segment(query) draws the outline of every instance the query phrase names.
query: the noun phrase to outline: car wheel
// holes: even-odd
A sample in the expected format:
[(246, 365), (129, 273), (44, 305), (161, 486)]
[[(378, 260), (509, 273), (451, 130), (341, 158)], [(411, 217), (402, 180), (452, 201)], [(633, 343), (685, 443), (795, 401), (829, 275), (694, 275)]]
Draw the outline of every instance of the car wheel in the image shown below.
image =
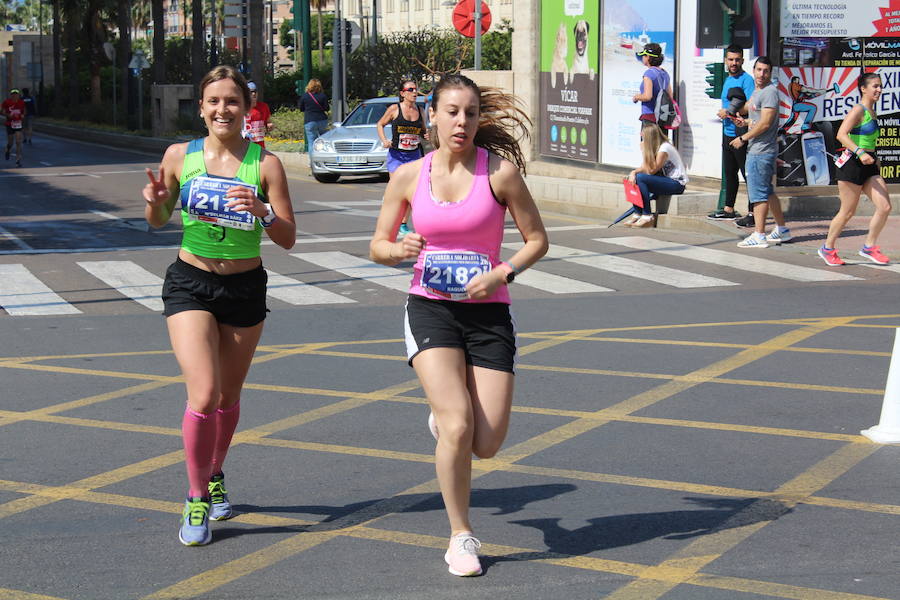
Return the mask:
[(336, 183), (339, 179), (340, 175), (329, 173), (313, 173), (314, 178), (319, 182), (324, 183)]

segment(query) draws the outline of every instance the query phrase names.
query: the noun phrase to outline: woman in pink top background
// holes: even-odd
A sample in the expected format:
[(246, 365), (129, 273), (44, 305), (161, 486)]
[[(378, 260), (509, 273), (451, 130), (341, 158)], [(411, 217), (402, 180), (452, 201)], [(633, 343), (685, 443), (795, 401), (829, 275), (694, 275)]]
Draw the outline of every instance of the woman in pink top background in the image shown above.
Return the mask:
[[(476, 552), (480, 546), (469, 520), (472, 454), (485, 459), (495, 455), (506, 437), (512, 400), (515, 341), (507, 284), (546, 253), (549, 244), (542, 220), (522, 177), (525, 165), (515, 132), (528, 122), (512, 97), (491, 89), (480, 90), (472, 80), (460, 75), (445, 76), (435, 87), (429, 112), (436, 151), (396, 169), (389, 183), (369, 251), (373, 261), (392, 266), (409, 259), (416, 259), (406, 310), (405, 329), (409, 362), (415, 369), (432, 410), (428, 423), (436, 440), (436, 471), (450, 524), (450, 544), (444, 558), (452, 574), (463, 576), (478, 575), (483, 572)], [(499, 257), (507, 208), (526, 243), (505, 262)], [(401, 221), (410, 206), (416, 231), (395, 241)]]

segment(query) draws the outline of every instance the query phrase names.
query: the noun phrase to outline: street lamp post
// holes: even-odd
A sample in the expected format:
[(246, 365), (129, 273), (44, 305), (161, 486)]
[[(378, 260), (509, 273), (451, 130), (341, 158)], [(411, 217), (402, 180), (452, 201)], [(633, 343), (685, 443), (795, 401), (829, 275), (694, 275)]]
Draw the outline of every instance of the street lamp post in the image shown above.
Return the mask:
[(481, 51), (482, 42), (481, 37), (482, 21), (481, 4), (482, 0), (474, 0), (474, 50), (475, 54), (474, 63), (474, 70), (481, 70)]

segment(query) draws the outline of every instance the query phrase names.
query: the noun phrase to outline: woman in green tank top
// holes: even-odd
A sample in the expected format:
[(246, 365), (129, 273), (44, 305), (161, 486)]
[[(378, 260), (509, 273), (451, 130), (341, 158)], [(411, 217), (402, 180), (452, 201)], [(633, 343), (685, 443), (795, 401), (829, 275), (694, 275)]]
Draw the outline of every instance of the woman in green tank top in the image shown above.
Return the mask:
[(143, 190), (146, 221), (155, 228), (165, 225), (178, 209), (185, 229), (177, 260), (168, 269), (163, 289), (164, 312), (172, 346), (186, 383), (188, 403), (181, 423), (189, 487), (178, 537), (185, 546), (204, 545), (211, 541), (209, 520), (222, 520), (233, 516), (225, 487), (222, 465), (238, 421), (241, 390), (264, 326), (267, 276), (259, 256), (262, 230), (278, 245), (289, 250), (295, 243), (296, 227), (284, 169), (277, 157), (241, 137), (244, 118), (252, 102), (245, 77), (231, 67), (221, 66), (212, 69), (200, 83), (200, 114), (210, 134), (205, 138), (168, 146), (156, 177), (148, 168), (149, 182)]
[(835, 161), (837, 168), (837, 182), (841, 205), (838, 213), (831, 221), (825, 243), (818, 251), (819, 256), (830, 266), (839, 266), (846, 263), (837, 255), (836, 240), (855, 213), (862, 193), (866, 194), (872, 201), (876, 211), (870, 220), (865, 245), (858, 251), (861, 256), (877, 264), (889, 264), (889, 258), (882, 253), (877, 245), (877, 239), (885, 225), (891, 210), (890, 199), (886, 183), (879, 171), (879, 163), (876, 152), (879, 129), (874, 107), (882, 92), (882, 78), (876, 73), (865, 73), (859, 77), (857, 84), (860, 94), (860, 102), (852, 108), (843, 121), (836, 137), (844, 148)]

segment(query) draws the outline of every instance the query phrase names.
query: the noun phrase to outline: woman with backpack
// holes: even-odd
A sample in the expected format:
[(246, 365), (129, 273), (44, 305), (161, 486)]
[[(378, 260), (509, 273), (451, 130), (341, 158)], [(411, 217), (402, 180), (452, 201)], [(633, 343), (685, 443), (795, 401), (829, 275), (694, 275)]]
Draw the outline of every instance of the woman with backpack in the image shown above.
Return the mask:
[(640, 120), (656, 123), (657, 101), (660, 91), (665, 90), (672, 99), (673, 97), (670, 76), (665, 70), (660, 67), (664, 59), (664, 55), (661, 46), (656, 43), (647, 43), (638, 55), (642, 57), (642, 62), (647, 68), (642, 77), (641, 91), (633, 96), (633, 103), (641, 102), (641, 111)]

